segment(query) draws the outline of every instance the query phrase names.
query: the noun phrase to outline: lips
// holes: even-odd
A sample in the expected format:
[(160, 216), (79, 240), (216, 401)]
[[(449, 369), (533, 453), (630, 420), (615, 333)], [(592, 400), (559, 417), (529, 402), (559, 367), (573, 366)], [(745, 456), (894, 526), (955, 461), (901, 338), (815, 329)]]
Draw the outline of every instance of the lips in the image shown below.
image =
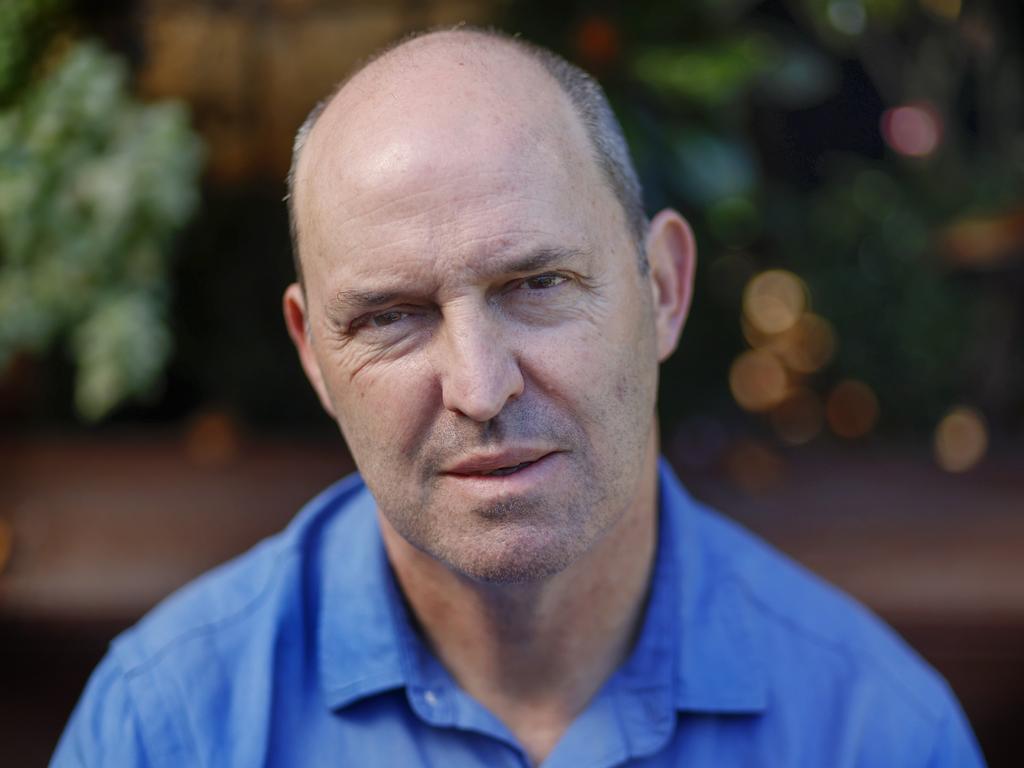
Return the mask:
[(547, 450), (527, 449), (514, 449), (495, 453), (473, 455), (456, 463), (445, 470), (446, 474), (462, 476), (495, 477), (501, 477), (513, 474), (541, 460), (552, 452)]

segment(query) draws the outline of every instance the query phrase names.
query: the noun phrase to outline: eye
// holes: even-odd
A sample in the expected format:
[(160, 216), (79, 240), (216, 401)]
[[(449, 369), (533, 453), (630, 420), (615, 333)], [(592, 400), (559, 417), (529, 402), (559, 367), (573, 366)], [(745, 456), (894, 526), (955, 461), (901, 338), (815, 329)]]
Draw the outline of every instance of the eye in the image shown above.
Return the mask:
[(540, 290), (552, 288), (566, 281), (568, 278), (563, 275), (552, 273), (548, 273), (531, 277), (524, 280), (522, 283), (532, 290)]
[(384, 327), (396, 323), (408, 315), (409, 313), (398, 310), (389, 310), (372, 315), (369, 321), (374, 327)]

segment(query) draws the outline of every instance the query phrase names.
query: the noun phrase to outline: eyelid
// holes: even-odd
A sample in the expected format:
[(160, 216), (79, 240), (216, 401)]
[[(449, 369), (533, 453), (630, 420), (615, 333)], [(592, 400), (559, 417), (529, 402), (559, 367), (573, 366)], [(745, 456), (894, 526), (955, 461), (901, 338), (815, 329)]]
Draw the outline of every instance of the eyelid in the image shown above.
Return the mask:
[(350, 322), (347, 329), (351, 333), (355, 332), (371, 324), (374, 317), (388, 312), (397, 311), (393, 308), (380, 309), (369, 311), (359, 316)]
[[(373, 323), (374, 318), (389, 313), (396, 312), (407, 316), (411, 316), (417, 314), (417, 307), (405, 304), (397, 305), (371, 310), (354, 319), (348, 326), (348, 331), (350, 334), (355, 333), (366, 326), (378, 330), (385, 330), (389, 325), (381, 326), (374, 326)], [(400, 322), (404, 318), (400, 318), (396, 323)]]
[[(509, 284), (507, 290), (515, 290), (527, 285), (530, 281), (542, 278), (558, 278), (557, 285), (572, 279), (572, 275), (556, 270), (551, 270), (529, 275), (516, 279)], [(540, 291), (545, 289), (536, 289)], [(548, 286), (552, 288), (556, 286)]]
[(526, 278), (526, 282), (542, 278), (555, 278), (559, 281), (555, 284), (560, 284), (568, 280), (569, 276), (559, 272), (546, 272)]

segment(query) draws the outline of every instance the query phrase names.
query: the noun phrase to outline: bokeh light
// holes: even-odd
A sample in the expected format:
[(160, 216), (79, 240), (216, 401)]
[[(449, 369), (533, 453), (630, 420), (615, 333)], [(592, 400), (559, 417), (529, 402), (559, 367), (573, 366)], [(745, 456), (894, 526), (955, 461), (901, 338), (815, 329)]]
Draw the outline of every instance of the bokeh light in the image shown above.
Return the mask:
[(976, 466), (985, 455), (988, 445), (988, 430), (983, 416), (975, 409), (964, 406), (955, 407), (941, 420), (936, 428), (934, 438), (934, 449), (937, 462), (947, 472), (964, 472)]
[(940, 144), (942, 133), (942, 120), (938, 112), (929, 104), (923, 102), (900, 106), (884, 111), (881, 120), (881, 129), (884, 140), (895, 151), (906, 156), (915, 157), (926, 157), (932, 154)]
[(598, 69), (603, 69), (613, 63), (618, 56), (620, 51), (619, 29), (607, 18), (600, 16), (592, 16), (585, 19), (580, 25), (576, 32), (575, 43), (576, 50), (586, 64), (590, 67)]
[(821, 432), (824, 421), (824, 409), (820, 399), (816, 393), (805, 387), (799, 387), (794, 390), (776, 407), (771, 411), (770, 418), (773, 426), (780, 440), (789, 445), (801, 445), (811, 441)]
[(784, 269), (772, 269), (757, 274), (749, 280), (743, 292), (741, 326), (744, 337), (752, 349), (740, 355), (734, 362), (730, 372), (730, 387), (736, 401), (746, 410), (758, 412), (769, 411), (773, 425), (783, 443), (798, 445), (808, 442), (820, 432), (824, 421), (824, 409), (820, 399), (810, 388), (800, 385), (805, 376), (818, 372), (833, 359), (837, 345), (836, 334), (831, 324), (821, 316), (809, 311), (810, 293), (806, 283), (797, 275)]
[(760, 331), (744, 317), (741, 321), (741, 326), (744, 337), (752, 348), (769, 350), (778, 356), (787, 369), (796, 374), (811, 374), (821, 370), (833, 359), (837, 345), (836, 335), (831, 323), (815, 313), (803, 313), (794, 325), (786, 331), (778, 334), (767, 334)]
[(797, 321), (791, 329), (781, 336), (776, 345), (777, 352), (787, 367), (792, 371), (805, 374), (817, 372), (830, 363), (836, 351), (836, 336), (832, 326), (827, 320), (813, 313), (804, 313)]
[(826, 418), (829, 426), (836, 435), (844, 438), (853, 439), (865, 436), (873, 430), (879, 418), (879, 406), (877, 397), (872, 389), (865, 383), (854, 380), (843, 380), (829, 394), (826, 404)]
[(745, 340), (753, 349), (773, 347), (778, 341), (778, 335), (765, 333), (756, 328), (745, 316), (741, 316), (740, 321), (741, 330)]
[(973, 269), (997, 269), (1010, 263), (1018, 258), (1021, 243), (1024, 239), (1024, 208), (1019, 208), (991, 215), (969, 215), (958, 218), (945, 228), (940, 242), (947, 259), (952, 264)]
[(790, 271), (774, 269), (760, 273), (748, 283), (743, 296), (743, 308), (744, 316), (757, 331), (764, 334), (776, 334), (786, 331), (794, 325), (807, 307), (807, 288), (801, 279)]
[(788, 390), (788, 378), (785, 370), (777, 357), (770, 352), (763, 350), (747, 350), (739, 355), (734, 361), (730, 369), (729, 380), (730, 389), (737, 403), (746, 410), (758, 412), (772, 408), (784, 399)]
[(850, 36), (855, 36), (860, 34), (864, 31), (867, 20), (867, 15), (864, 7), (860, 0), (830, 0), (827, 7), (827, 15), (830, 23), (837, 31)]

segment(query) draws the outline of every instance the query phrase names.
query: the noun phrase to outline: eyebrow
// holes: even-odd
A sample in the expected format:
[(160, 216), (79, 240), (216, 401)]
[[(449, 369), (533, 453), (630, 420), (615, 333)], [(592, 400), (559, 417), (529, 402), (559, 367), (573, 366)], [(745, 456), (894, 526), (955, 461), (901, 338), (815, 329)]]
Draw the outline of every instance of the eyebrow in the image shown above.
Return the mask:
[[(476, 269), (476, 273), (481, 276), (519, 274), (541, 270), (554, 264), (562, 264), (587, 256), (589, 252), (582, 249), (559, 247), (543, 247), (530, 252), (524, 256), (505, 258), (499, 257)], [(325, 310), (328, 317), (335, 320), (351, 312), (358, 312), (389, 304), (400, 298), (414, 296), (416, 291), (404, 290), (341, 288), (326, 303)]]
[(506, 259), (498, 258), (495, 262), (479, 269), (481, 273), (488, 272), (498, 274), (509, 274), (530, 272), (545, 268), (554, 264), (578, 259), (587, 255), (589, 252), (581, 249), (560, 247), (545, 247), (533, 251), (525, 256)]

